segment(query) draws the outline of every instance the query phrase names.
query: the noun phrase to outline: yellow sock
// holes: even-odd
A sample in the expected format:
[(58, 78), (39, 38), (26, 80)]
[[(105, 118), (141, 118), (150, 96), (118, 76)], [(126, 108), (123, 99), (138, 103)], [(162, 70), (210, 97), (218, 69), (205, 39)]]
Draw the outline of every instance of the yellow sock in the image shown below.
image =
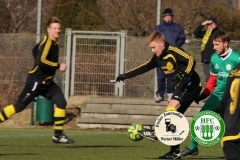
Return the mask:
[(177, 111), (175, 107), (168, 106), (166, 109), (166, 111)]
[(58, 135), (62, 133), (63, 131), (63, 127), (65, 119), (66, 111), (65, 109), (55, 108), (54, 117), (54, 125), (55, 135)]
[(3, 109), (0, 113), (0, 121), (3, 122), (8, 119), (13, 115), (16, 113), (15, 109), (13, 105), (9, 105), (4, 108)]

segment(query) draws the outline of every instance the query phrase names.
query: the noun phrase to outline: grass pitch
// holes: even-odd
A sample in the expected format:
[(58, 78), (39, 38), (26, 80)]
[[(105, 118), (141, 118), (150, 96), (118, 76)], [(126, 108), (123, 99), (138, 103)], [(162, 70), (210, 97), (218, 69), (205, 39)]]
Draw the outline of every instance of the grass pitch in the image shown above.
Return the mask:
[[(162, 155), (169, 151), (169, 147), (159, 142), (152, 142), (148, 139), (144, 139), (138, 142), (135, 142), (128, 139), (127, 132), (99, 131), (87, 131), (69, 130), (65, 130), (66, 135), (70, 138), (74, 139), (77, 143), (70, 145), (58, 144), (54, 144), (51, 139), (53, 130), (41, 129), (0, 129), (0, 160), (76, 160), (74, 159), (83, 160), (141, 160), (158, 159), (158, 156)], [(198, 156), (191, 156), (182, 158), (182, 159), (201, 160), (224, 160), (222, 150), (219, 143), (217, 145), (209, 147), (199, 146), (200, 152)], [(189, 144), (189, 137), (181, 146), (182, 149)]]

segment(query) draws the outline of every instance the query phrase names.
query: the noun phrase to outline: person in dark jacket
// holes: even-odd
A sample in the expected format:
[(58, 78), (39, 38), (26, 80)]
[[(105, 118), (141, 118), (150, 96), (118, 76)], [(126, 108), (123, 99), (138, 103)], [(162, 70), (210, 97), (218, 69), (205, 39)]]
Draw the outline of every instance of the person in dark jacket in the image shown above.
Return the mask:
[(63, 132), (63, 128), (66, 112), (66, 107), (67, 103), (65, 99), (64, 95), (61, 89), (53, 80), (56, 70), (59, 70), (63, 72), (66, 70), (66, 63), (58, 63), (59, 56), (59, 52), (58, 39), (60, 35), (61, 31), (61, 25), (60, 20), (56, 17), (51, 17), (47, 23), (47, 28), (48, 36), (44, 36), (43, 40), (34, 47), (32, 51), (34, 59), (34, 63), (33, 68), (29, 71), (25, 85), (16, 102), (5, 107), (3, 109), (0, 113), (0, 123), (1, 123), (9, 119), (13, 115), (22, 111), (39, 95), (41, 95), (55, 104), (57, 105), (54, 111), (54, 135), (51, 140), (55, 143), (62, 143), (67, 144), (74, 143), (74, 141), (68, 138)]
[[(205, 82), (207, 82), (209, 78), (210, 74), (210, 60), (212, 55), (215, 51), (213, 48), (213, 36), (218, 30), (219, 32), (219, 28), (218, 28), (216, 19), (211, 17), (207, 20), (203, 22), (195, 29), (194, 34), (196, 37), (201, 38), (202, 38), (201, 49), (201, 60), (204, 73), (204, 78)], [(203, 30), (203, 29), (206, 24), (207, 26), (207, 30)]]
[(231, 72), (229, 75), (227, 83), (224, 94), (221, 101), (220, 110), (220, 114), (223, 119), (225, 123), (225, 131), (224, 136), (221, 141), (221, 144), (225, 157), (226, 160), (239, 160), (240, 158), (240, 127), (239, 123), (240, 119), (240, 62)]
[[(128, 78), (132, 78), (133, 77), (144, 73), (158, 67), (161, 68), (164, 73), (168, 78), (172, 80), (176, 87), (165, 111), (177, 111), (183, 114), (194, 100), (197, 98), (202, 88), (199, 76), (194, 69), (196, 62), (193, 57), (185, 52), (180, 48), (169, 45), (166, 41), (163, 35), (159, 32), (153, 32), (148, 38), (148, 44), (154, 54), (150, 60), (135, 68), (129, 71), (124, 74), (120, 74), (116, 79), (116, 81), (122, 81)], [(176, 146), (171, 146), (170, 151), (162, 156), (158, 157), (161, 159), (181, 159), (178, 155), (180, 152), (180, 148), (179, 150), (180, 145), (174, 145)], [(142, 136), (145, 137), (153, 141), (157, 141), (156, 135), (155, 137), (152, 130), (145, 130), (137, 132)]]
[[(155, 26), (154, 31), (156, 31), (161, 33), (164, 35), (165, 39), (169, 44), (173, 46), (180, 47), (185, 43), (185, 36), (183, 28), (178, 24), (173, 22), (173, 14), (172, 9), (168, 8), (166, 8), (163, 13), (163, 23), (159, 24), (160, 25)], [(164, 98), (165, 91), (167, 92), (168, 98), (168, 102), (171, 98), (172, 94), (174, 90), (174, 85), (171, 81), (171, 80), (167, 78), (166, 77), (163, 71), (159, 68), (157, 68), (156, 71), (157, 71), (157, 75), (158, 89), (156, 93), (157, 95), (155, 99), (156, 102), (160, 102), (165, 99)], [(166, 86), (165, 81), (167, 79), (167, 84)], [(167, 90), (166, 91), (166, 87), (167, 85)]]

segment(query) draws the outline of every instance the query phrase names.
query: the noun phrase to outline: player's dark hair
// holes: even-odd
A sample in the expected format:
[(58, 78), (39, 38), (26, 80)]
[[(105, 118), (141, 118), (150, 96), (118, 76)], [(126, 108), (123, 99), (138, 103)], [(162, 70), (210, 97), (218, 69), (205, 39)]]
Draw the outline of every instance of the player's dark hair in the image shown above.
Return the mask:
[(60, 23), (61, 25), (61, 21), (56, 17), (54, 16), (50, 18), (47, 23), (47, 27), (48, 27), (53, 23)]
[(225, 32), (220, 30), (221, 31), (216, 32), (214, 35), (213, 40), (219, 42), (226, 42), (230, 43), (230, 38), (229, 34)]
[(147, 41), (146, 39), (148, 46), (152, 41), (156, 41), (159, 42), (164, 41), (165, 43), (165, 40), (164, 35), (159, 32), (153, 31), (155, 32), (153, 32), (147, 37)]

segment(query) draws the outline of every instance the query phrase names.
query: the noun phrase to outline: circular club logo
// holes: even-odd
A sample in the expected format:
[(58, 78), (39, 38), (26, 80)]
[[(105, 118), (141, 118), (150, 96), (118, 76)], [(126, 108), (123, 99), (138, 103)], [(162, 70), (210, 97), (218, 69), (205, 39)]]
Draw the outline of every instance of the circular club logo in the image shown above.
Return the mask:
[(225, 130), (225, 125), (223, 120), (220, 115), (212, 111), (202, 111), (193, 117), (190, 127), (190, 131), (193, 139), (199, 144), (205, 146), (211, 146), (217, 144), (222, 138), (224, 134)]
[(187, 137), (189, 133), (189, 124), (185, 116), (179, 112), (175, 111), (168, 111), (170, 112), (165, 112), (160, 115), (157, 119), (155, 123), (155, 132), (158, 139), (163, 143), (170, 146), (175, 145), (177, 145), (183, 142)]

